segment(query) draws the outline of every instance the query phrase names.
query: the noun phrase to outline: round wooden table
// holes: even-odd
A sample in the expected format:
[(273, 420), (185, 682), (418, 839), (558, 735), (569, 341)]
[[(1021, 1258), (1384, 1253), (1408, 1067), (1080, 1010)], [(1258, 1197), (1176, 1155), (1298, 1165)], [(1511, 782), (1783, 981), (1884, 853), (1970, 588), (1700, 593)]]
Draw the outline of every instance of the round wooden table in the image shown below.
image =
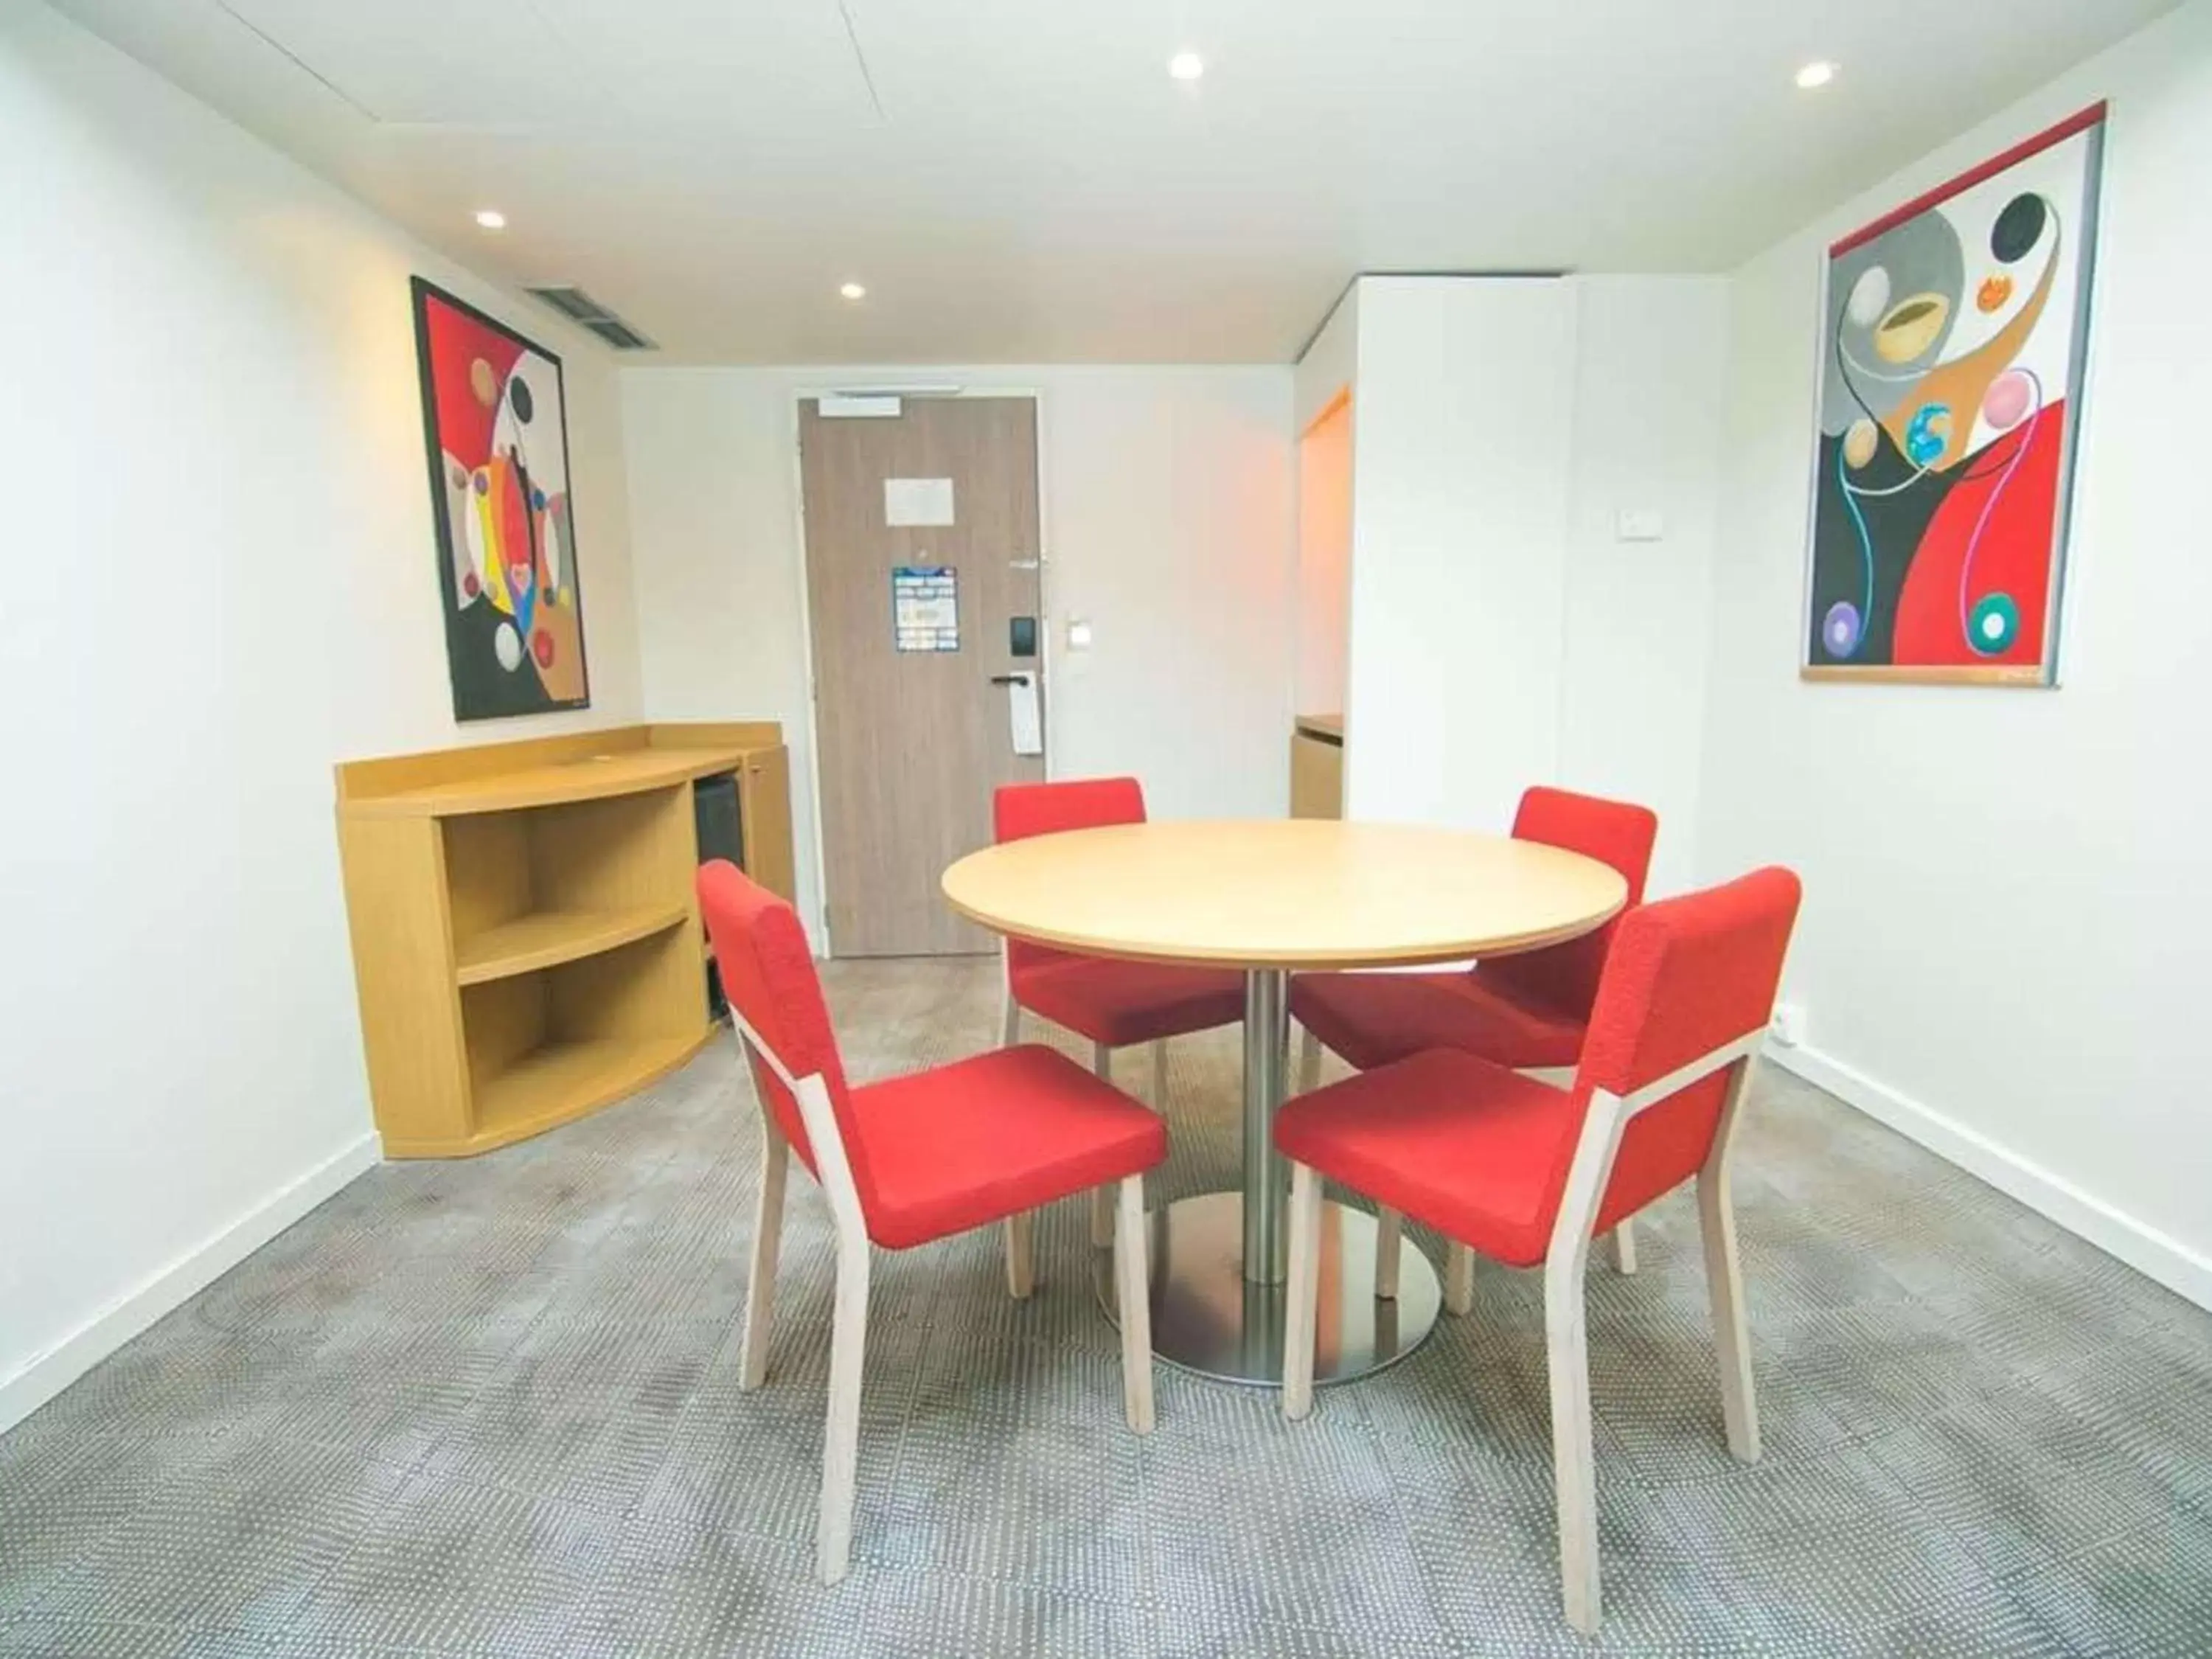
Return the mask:
[[(1288, 971), (1420, 964), (1502, 955), (1565, 941), (1598, 927), (1626, 903), (1626, 881), (1605, 863), (1541, 844), (1443, 829), (1297, 820), (1144, 823), (1072, 831), (995, 845), (958, 860), (943, 874), (942, 890), (954, 909), (994, 932), (1097, 956), (1241, 969), (1245, 977), (1243, 1190), (1182, 1200), (1151, 1217), (1154, 1352), (1185, 1368), (1243, 1382), (1279, 1382), (1282, 1357), (1287, 1170), (1273, 1142), (1273, 1119), (1285, 1094)], [(1403, 1243), (1396, 1299), (1372, 1297), (1376, 1224), (1364, 1212), (1325, 1206), (1316, 1381), (1340, 1381), (1379, 1369), (1409, 1353), (1432, 1328), (1442, 1299), (1434, 1268), (1410, 1242)], [(1112, 1311), (1110, 1262), (1103, 1267), (1102, 1297)]]

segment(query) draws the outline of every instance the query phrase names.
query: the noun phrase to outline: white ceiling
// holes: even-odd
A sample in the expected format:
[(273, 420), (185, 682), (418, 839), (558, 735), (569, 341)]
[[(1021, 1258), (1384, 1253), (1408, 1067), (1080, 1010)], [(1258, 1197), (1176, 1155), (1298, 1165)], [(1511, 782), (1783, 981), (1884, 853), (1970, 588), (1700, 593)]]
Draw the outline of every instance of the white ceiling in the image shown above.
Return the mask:
[[(59, 8), (466, 264), (516, 283), (578, 283), (661, 343), (669, 362), (811, 363), (1287, 361), (1346, 283), (1358, 270), (1721, 270), (2158, 14), (2164, 0), (55, 0)], [(1842, 76), (1818, 94), (1796, 91), (1792, 71), (1815, 57), (1839, 60)], [(1170, 81), (1166, 59), (1188, 46), (1209, 63), (1195, 87)], [(491, 236), (471, 221), (487, 204), (507, 213), (510, 228)], [(859, 306), (836, 295), (848, 278), (869, 287)]]

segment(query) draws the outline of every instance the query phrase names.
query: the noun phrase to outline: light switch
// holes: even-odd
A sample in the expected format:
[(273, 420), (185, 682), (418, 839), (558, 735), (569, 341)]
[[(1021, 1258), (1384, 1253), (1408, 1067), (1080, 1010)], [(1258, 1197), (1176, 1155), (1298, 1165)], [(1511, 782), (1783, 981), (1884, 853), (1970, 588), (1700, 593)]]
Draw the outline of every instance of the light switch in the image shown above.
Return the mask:
[(1655, 542), (1663, 539), (1665, 532), (1664, 514), (1656, 509), (1624, 510), (1618, 512), (1616, 524), (1616, 539), (1624, 542)]
[(1072, 651), (1089, 650), (1093, 643), (1093, 632), (1091, 625), (1086, 619), (1071, 618), (1067, 623), (1066, 636), (1067, 648)]

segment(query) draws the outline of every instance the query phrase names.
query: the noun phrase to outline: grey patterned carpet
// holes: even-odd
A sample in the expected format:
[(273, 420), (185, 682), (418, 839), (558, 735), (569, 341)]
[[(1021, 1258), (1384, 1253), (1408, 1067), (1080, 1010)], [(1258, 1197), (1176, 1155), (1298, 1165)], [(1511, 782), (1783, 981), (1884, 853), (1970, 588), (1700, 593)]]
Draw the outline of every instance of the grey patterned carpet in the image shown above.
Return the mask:
[[(229, 1655), (1405, 1655), (2202, 1656), (2212, 1652), (2212, 1319), (1838, 1103), (1769, 1068), (1746, 1127), (1739, 1202), (1767, 1457), (1740, 1468), (1723, 1449), (1692, 1206), (1679, 1194), (1642, 1223), (1643, 1273), (1590, 1278), (1607, 1625), (1597, 1644), (1573, 1638), (1558, 1616), (1538, 1280), (1486, 1268), (1474, 1312), (1382, 1377), (1324, 1393), (1312, 1420), (1285, 1425), (1272, 1397), (1158, 1371), (1158, 1431), (1141, 1443), (1121, 1425), (1115, 1336), (1089, 1297), (1079, 1206), (1064, 1204), (1039, 1231), (1041, 1289), (1025, 1305), (1006, 1297), (995, 1231), (878, 1261), (864, 1404), (854, 1573), (830, 1592), (809, 1576), (830, 1299), (830, 1231), (818, 1193), (794, 1171), (769, 1385), (745, 1396), (732, 1383), (757, 1139), (726, 1042), (660, 1088), (570, 1129), (480, 1160), (375, 1169), (0, 1441), (0, 1653), (162, 1659)], [(994, 974), (984, 964), (839, 964), (828, 973), (851, 1066), (862, 1077), (970, 1051), (991, 1040)], [(1171, 1193), (1234, 1184), (1237, 1050), (1233, 1032), (1175, 1045)]]

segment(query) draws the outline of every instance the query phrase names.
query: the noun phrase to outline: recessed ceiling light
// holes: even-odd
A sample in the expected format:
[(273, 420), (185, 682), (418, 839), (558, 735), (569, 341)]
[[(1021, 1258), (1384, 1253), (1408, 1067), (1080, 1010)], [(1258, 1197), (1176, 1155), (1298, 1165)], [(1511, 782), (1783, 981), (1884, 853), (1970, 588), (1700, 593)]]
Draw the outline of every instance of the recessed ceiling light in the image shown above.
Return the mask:
[(503, 213), (493, 209), (483, 209), (477, 211), (474, 216), (476, 224), (486, 230), (495, 231), (506, 228), (507, 220)]
[(1205, 61), (1198, 52), (1189, 51), (1177, 52), (1170, 60), (1168, 67), (1170, 76), (1176, 80), (1187, 82), (1194, 82), (1201, 78), (1205, 71)]
[(1832, 61), (1818, 60), (1808, 64), (1798, 70), (1795, 77), (1796, 86), (1801, 89), (1814, 90), (1826, 86), (1836, 78), (1838, 66)]
[(848, 282), (842, 284), (839, 290), (842, 297), (849, 301), (857, 301), (865, 298), (867, 291), (864, 285), (856, 282)]

